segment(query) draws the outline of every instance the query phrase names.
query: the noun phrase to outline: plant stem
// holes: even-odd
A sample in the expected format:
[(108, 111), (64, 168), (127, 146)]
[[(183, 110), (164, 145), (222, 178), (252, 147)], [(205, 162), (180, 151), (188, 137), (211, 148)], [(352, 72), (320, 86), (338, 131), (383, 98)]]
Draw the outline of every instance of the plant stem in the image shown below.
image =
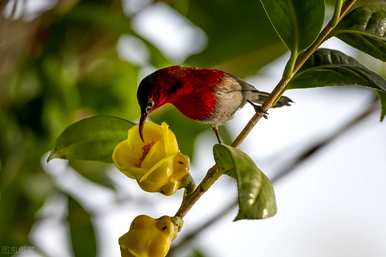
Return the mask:
[(298, 57), (298, 52), (297, 50), (293, 50), (291, 53), (290, 58), (288, 61), (286, 66), (282, 77), (285, 78), (286, 78), (290, 77), (293, 72), (296, 62), (296, 61)]
[[(335, 26), (331, 20), (321, 32), (316, 40), (303, 52), (297, 56), (297, 53), (291, 55), (289, 62), (292, 62), (286, 66), (291, 68), (289, 71), (284, 73), (282, 78), (278, 83), (264, 103), (263, 103), (261, 112), (256, 112), (236, 138), (231, 145), (236, 148), (241, 144), (264, 114), (267, 111), (279, 100), (287, 87), (290, 81), (308, 59), (316, 50), (330, 35)], [(222, 174), (222, 171), (214, 165), (208, 170), (207, 174), (193, 192), (193, 193), (185, 198), (175, 215), (177, 217), (183, 218), (201, 196), (203, 194), (213, 185)], [(340, 21), (350, 10), (357, 0), (348, 0), (342, 7), (338, 21)]]
[(175, 215), (176, 217), (180, 217), (183, 218), (186, 214), (200, 197), (203, 194), (213, 185), (222, 174), (219, 169), (215, 166), (212, 166), (208, 171), (206, 175), (201, 182), (193, 192), (184, 199), (179, 209)]
[(337, 25), (339, 21), (341, 13), (341, 11), (343, 4), (344, 1), (342, 0), (336, 0), (336, 3), (333, 17), (331, 22), (332, 22), (333, 25)]

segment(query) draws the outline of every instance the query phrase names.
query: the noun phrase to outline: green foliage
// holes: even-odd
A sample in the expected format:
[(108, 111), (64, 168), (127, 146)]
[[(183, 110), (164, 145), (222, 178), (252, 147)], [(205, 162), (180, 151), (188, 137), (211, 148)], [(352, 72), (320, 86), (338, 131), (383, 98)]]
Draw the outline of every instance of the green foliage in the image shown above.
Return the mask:
[(242, 76), (255, 74), (258, 69), (270, 62), (284, 53), (285, 49), (276, 35), (264, 13), (263, 7), (254, 0), (245, 0), (236, 2), (231, 0), (195, 0), (181, 8), (179, 5), (181, 1), (174, 1), (177, 9), (194, 24), (200, 27), (207, 34), (207, 45), (203, 51), (188, 58), (186, 64), (208, 67), (215, 66), (228, 72)]
[(386, 91), (386, 81), (380, 76), (374, 72), (368, 69), (353, 58), (337, 50), (327, 49), (318, 49), (307, 61), (291, 83), (290, 88), (308, 88), (328, 86), (345, 86), (349, 85), (362, 86), (382, 91)]
[(89, 27), (93, 29), (104, 30), (110, 34), (117, 36), (122, 35), (129, 34), (136, 37), (145, 44), (149, 53), (151, 64), (157, 67), (172, 65), (172, 63), (159, 49), (137, 33), (131, 28), (131, 21), (129, 17), (125, 16), (120, 8), (107, 8), (103, 5), (92, 3), (81, 3), (73, 8), (64, 18), (66, 22), (80, 24)]
[[(290, 84), (290, 88), (309, 88), (329, 86), (358, 86), (370, 88), (385, 93), (386, 91), (386, 80), (374, 72), (368, 69), (353, 58), (337, 50), (325, 49), (318, 49), (310, 58), (296, 75)], [(382, 102), (382, 106), (384, 106), (384, 98), (379, 98)], [(383, 111), (381, 120), (384, 116)]]
[(239, 212), (234, 220), (247, 219), (262, 219), (270, 217), (276, 214), (276, 201), (272, 185), (268, 178), (264, 174), (256, 165), (250, 157), (238, 149), (225, 145), (220, 145), (218, 144), (214, 146), (213, 151), (214, 156), (217, 166), (237, 181), (239, 208)]
[(274, 1), (268, 0), (259, 0), (263, 5), (267, 15), (279, 36), (289, 49), (293, 52), (298, 52), (304, 49), (314, 41), (318, 35), (323, 23), (324, 15), (324, 0), (310, 0), (306, 1), (298, 0), (278, 0)]
[(57, 139), (54, 149), (50, 154), (48, 160), (55, 158), (62, 158), (76, 160), (86, 160), (108, 162), (112, 162), (112, 153), (116, 145), (127, 138), (127, 130), (135, 124), (126, 120), (111, 116), (100, 115), (81, 120), (67, 127)]
[(380, 121), (383, 121), (385, 116), (386, 116), (386, 93), (380, 92), (378, 92), (379, 101), (380, 101), (381, 114)]
[[(4, 108), (0, 113), (0, 232), (0, 241), (3, 246), (13, 246), (18, 247), (29, 244), (29, 233), (35, 221), (38, 212), (45, 202), (47, 196), (52, 194), (55, 190), (51, 179), (43, 171), (40, 165), (40, 160), (42, 156), (46, 141), (42, 139), (40, 126), (30, 127), (27, 114), (24, 119), (17, 115), (12, 115)], [(35, 137), (33, 130), (41, 137)], [(30, 114), (33, 114), (35, 110), (30, 109)]]
[(108, 173), (111, 166), (108, 164), (100, 162), (92, 161), (78, 160), (73, 159), (69, 160), (68, 165), (81, 175), (86, 178), (90, 180), (90, 181), (103, 186), (107, 188), (114, 189), (114, 185)]
[(386, 61), (386, 35), (385, 31), (386, 25), (386, 3), (378, 3), (376, 4), (359, 7), (350, 12), (337, 27), (334, 31), (334, 35), (354, 47), (359, 49), (380, 60)]
[(97, 257), (97, 245), (95, 231), (89, 213), (72, 197), (68, 196), (68, 216), (69, 230), (72, 248), (74, 257), (85, 257), (83, 256), (92, 257)]
[[(29, 233), (37, 218), (40, 210), (47, 198), (58, 190), (49, 175), (42, 167), (41, 157), (51, 149), (55, 138), (64, 130), (58, 139), (51, 157), (71, 158), (69, 165), (81, 175), (98, 184), (113, 189), (113, 185), (106, 174), (107, 164), (93, 161), (111, 162), (112, 148), (120, 141), (126, 139), (128, 129), (133, 123), (109, 115), (113, 115), (131, 120), (138, 118), (136, 93), (141, 67), (128, 60), (121, 59), (117, 52), (117, 43), (121, 36), (129, 35), (138, 39), (145, 45), (149, 55), (148, 65), (157, 68), (173, 64), (159, 48), (133, 30), (131, 17), (125, 16), (120, 0), (76, 1), (59, 1), (49, 10), (31, 20), (13, 19), (2, 17), (0, 31), (6, 31), (1, 35), (0, 62), (0, 232), (0, 242), (5, 245), (18, 246), (31, 244)], [(167, 1), (182, 15), (205, 32), (208, 40), (203, 51), (187, 58), (186, 63), (199, 66), (215, 66), (241, 77), (257, 73), (260, 68), (274, 60), (285, 52), (285, 47), (280, 41), (280, 37), (291, 51), (299, 52), (312, 43), (319, 33), (324, 15), (324, 5), (322, 0), (239, 1), (223, 0), (183, 0), (179, 1)], [(305, 64), (291, 83), (291, 88), (304, 88), (351, 85), (368, 87), (377, 91), (381, 103), (382, 119), (386, 113), (386, 88), (384, 79), (347, 55), (334, 50), (320, 49)], [(271, 183), (247, 155), (236, 149), (222, 145), (215, 145), (214, 152), (218, 165), (237, 180), (240, 210), (236, 219), (255, 219), (269, 217), (276, 213), (275, 199)], [(385, 34), (385, 4), (381, 1), (362, 1), (362, 6), (349, 13), (332, 34), (353, 46), (383, 61), (386, 59)], [(90, 214), (70, 196), (68, 218), (73, 251), (75, 256), (96, 256), (97, 243)], [(165, 110), (153, 116), (156, 122), (167, 121), (181, 142), (181, 150), (193, 157), (197, 136), (208, 130), (207, 126), (189, 120), (174, 110)], [(84, 119), (64, 129), (68, 124), (97, 113), (106, 115)], [(226, 127), (222, 132), (226, 142), (230, 142), (230, 134)], [(203, 256), (198, 251), (195, 256)]]

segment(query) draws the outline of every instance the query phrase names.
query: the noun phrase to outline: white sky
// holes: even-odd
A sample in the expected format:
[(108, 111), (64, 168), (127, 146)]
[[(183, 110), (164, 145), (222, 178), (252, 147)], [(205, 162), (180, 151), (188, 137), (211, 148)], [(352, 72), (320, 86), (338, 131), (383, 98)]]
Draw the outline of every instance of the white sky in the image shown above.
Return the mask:
[[(329, 146), (323, 152), (300, 167), (295, 174), (275, 185), (279, 213), (274, 218), (261, 221), (246, 221), (232, 222), (234, 214), (225, 218), (217, 225), (206, 231), (196, 244), (208, 251), (210, 257), (260, 256), (265, 257), (322, 257), (361, 256), (386, 257), (386, 221), (386, 208), (384, 197), (386, 193), (386, 123), (378, 123), (378, 115), (374, 116)], [(248, 153), (257, 160), (264, 160), (279, 152), (292, 154), (304, 144), (329, 133), (361, 109), (370, 97), (370, 93), (366, 91), (347, 90), (342, 92), (328, 89), (290, 91), (288, 94), (295, 102), (294, 106), (270, 111), (270, 118), (259, 123), (242, 147)], [(120, 235), (126, 232), (133, 217), (142, 213), (155, 216), (172, 215), (178, 207), (179, 197), (170, 198), (141, 192), (136, 184), (113, 170), (113, 177), (122, 187), (122, 197), (132, 194), (143, 199), (159, 198), (158, 205), (145, 207), (131, 204), (117, 205), (98, 217), (96, 222), (102, 243), (99, 256), (120, 256), (117, 241)], [(164, 6), (158, 5), (152, 9), (144, 11), (136, 18), (135, 26), (142, 34), (158, 44), (166, 53), (177, 60), (181, 60), (190, 53), (199, 49), (190, 44), (192, 37), (202, 37), (205, 42), (202, 32)], [(77, 174), (64, 169), (62, 161), (56, 160), (47, 165), (47, 170), (59, 177), (60, 185), (83, 198), (92, 193), (90, 208), (102, 208), (113, 200), (113, 195), (109, 192), (101, 190), (81, 180)], [(236, 194), (233, 187), (222, 180), (201, 199), (186, 218), (183, 234), (218, 210)], [(42, 247), (50, 251), (57, 257), (69, 257), (69, 247), (60, 243), (65, 237), (65, 231), (56, 218), (38, 226), (33, 234), (36, 241), (42, 242)], [(202, 172), (214, 162), (210, 159), (211, 145), (215, 139), (212, 134), (201, 136), (197, 151), (198, 161), (192, 165), (195, 177), (203, 176)], [(248, 80), (260, 88), (271, 89), (279, 78), (286, 58), (284, 58), (265, 68), (261, 74)], [(235, 120), (230, 122), (231, 128), (237, 133), (252, 114), (252, 109), (247, 107), (237, 113)], [(62, 200), (55, 199), (46, 208), (60, 217), (65, 206)], [(334, 39), (326, 44), (330, 47), (350, 51), (345, 45)], [(122, 49), (136, 45), (127, 38), (120, 41)], [(268, 174), (274, 163), (258, 163)], [(139, 54), (138, 62), (147, 56)]]

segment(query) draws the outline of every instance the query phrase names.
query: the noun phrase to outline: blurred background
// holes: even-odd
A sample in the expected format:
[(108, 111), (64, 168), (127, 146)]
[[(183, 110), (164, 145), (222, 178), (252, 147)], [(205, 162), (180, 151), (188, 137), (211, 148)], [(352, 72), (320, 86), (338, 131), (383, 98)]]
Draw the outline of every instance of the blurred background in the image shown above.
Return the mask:
[[(141, 78), (158, 68), (176, 64), (216, 67), (241, 77), (263, 90), (271, 90), (279, 79), (288, 55), (284, 46), (275, 34), (257, 0), (193, 0), (0, 0), (0, 256), (47, 257), (67, 257), (120, 256), (118, 238), (127, 231), (133, 218), (142, 213), (154, 216), (173, 215), (179, 205), (182, 192), (172, 197), (142, 192), (134, 181), (129, 180), (110, 165), (92, 162), (55, 160), (47, 164), (45, 160), (57, 137), (65, 127), (75, 121), (96, 114), (109, 114), (136, 121), (139, 113), (136, 98), (137, 85)], [(309, 256), (316, 257), (365, 256), (386, 257), (386, 204), (386, 123), (379, 123), (378, 106), (371, 91), (348, 87), (287, 91), (287, 95), (295, 101), (293, 106), (270, 111), (269, 120), (262, 120), (241, 146), (274, 181), (279, 214), (268, 220), (231, 222), (236, 213), (234, 206), (236, 191), (234, 183), (223, 177), (194, 207), (186, 218), (184, 228), (176, 240), (171, 256), (208, 257), (257, 256), (272, 257)], [(199, 182), (212, 162), (211, 146), (216, 140), (206, 126), (188, 120), (171, 107), (155, 113), (152, 120), (168, 122), (178, 138), (183, 152), (191, 156), (193, 177)], [(331, 39), (322, 46), (338, 49), (357, 58), (373, 70), (386, 74), (385, 64), (355, 50), (335, 39)], [(253, 114), (253, 108), (246, 107), (221, 131), (228, 141), (235, 136)], [(327, 7), (326, 19), (332, 13), (332, 4)]]

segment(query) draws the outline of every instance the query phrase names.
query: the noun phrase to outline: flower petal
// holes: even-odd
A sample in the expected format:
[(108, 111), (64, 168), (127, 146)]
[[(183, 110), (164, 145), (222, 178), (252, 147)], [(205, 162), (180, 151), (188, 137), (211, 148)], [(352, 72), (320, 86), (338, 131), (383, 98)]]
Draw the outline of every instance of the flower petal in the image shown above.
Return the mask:
[(140, 215), (133, 221), (129, 231), (120, 238), (119, 241), (122, 257), (165, 257), (170, 248), (171, 242), (176, 236), (177, 232), (177, 228), (172, 221), (171, 217), (167, 216), (163, 216), (157, 219), (144, 215)]
[(162, 136), (162, 132), (160, 128), (161, 126), (152, 122), (148, 121), (144, 124), (143, 132), (144, 138), (144, 143), (140, 137), (139, 132), (139, 126), (137, 125), (129, 129), (128, 134), (128, 139), (134, 147), (142, 146), (147, 144), (161, 140)]
[(181, 153), (177, 153), (174, 158), (173, 161), (173, 170), (172, 179), (180, 181), (185, 177), (188, 175), (189, 170), (189, 166), (190, 162), (189, 157)]
[(175, 156), (170, 156), (163, 159), (156, 164), (145, 174), (144, 174), (138, 182), (141, 187), (142, 188), (147, 191), (152, 192), (159, 192), (162, 186), (164, 186), (168, 181), (170, 176), (173, 171), (173, 157)]
[(143, 175), (146, 171), (145, 169), (141, 169), (137, 167), (136, 168), (136, 163), (138, 160), (137, 156), (140, 154), (138, 150), (134, 151), (133, 151), (129, 141), (127, 140), (120, 142), (114, 149), (112, 157), (112, 158), (116, 166), (122, 171), (126, 171), (125, 174), (126, 175), (131, 178), (135, 178), (135, 179)]
[(143, 168), (149, 169), (153, 167), (154, 165), (165, 157), (165, 153), (163, 143), (159, 141), (153, 145), (145, 156), (140, 166)]
[(174, 134), (170, 129), (169, 131), (168, 125), (164, 122), (163, 121), (161, 125), (162, 131), (162, 137), (165, 149), (165, 154), (168, 155), (174, 154), (178, 152), (179, 151), (178, 144), (176, 138)]

